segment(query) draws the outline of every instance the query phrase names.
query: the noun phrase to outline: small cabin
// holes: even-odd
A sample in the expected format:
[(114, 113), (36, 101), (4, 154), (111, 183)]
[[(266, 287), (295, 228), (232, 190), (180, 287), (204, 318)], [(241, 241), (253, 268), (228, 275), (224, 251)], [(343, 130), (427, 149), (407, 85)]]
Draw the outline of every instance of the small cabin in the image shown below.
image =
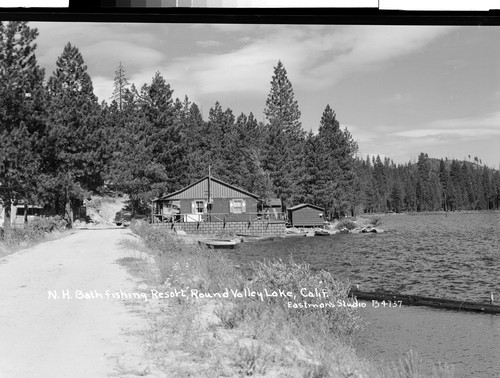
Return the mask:
[(307, 204), (301, 204), (288, 208), (287, 209), (288, 218), (293, 227), (322, 227), (324, 224), (324, 215), (325, 209), (315, 205)]
[(178, 191), (153, 200), (153, 216), (155, 222), (215, 222), (248, 221), (253, 218), (257, 217), (258, 196), (235, 186), (224, 182), (211, 176), (206, 176), (200, 180)]

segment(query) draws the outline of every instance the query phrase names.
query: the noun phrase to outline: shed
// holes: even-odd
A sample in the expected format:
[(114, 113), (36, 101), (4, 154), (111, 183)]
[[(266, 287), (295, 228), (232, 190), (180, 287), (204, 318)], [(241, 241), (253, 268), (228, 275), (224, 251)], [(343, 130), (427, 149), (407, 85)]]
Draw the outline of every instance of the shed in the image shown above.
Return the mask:
[(307, 204), (301, 204), (288, 208), (287, 207), (288, 218), (293, 227), (319, 227), (323, 226), (324, 222), (324, 215), (325, 209), (315, 205)]
[(168, 194), (153, 201), (153, 212), (156, 219), (162, 221), (174, 215), (177, 221), (184, 222), (205, 222), (228, 221), (248, 221), (251, 215), (257, 216), (257, 212), (258, 196), (235, 186), (224, 182), (211, 176), (206, 176), (200, 180), (178, 191)]

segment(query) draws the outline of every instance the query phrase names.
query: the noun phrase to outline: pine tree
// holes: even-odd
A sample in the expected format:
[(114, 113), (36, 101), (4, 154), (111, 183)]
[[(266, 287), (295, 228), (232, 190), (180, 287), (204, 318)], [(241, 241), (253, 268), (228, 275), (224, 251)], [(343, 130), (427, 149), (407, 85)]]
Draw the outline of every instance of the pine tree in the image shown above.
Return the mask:
[(386, 211), (386, 202), (388, 195), (386, 171), (383, 163), (379, 155), (377, 155), (373, 163), (374, 168), (373, 171), (373, 177), (375, 185), (377, 198), (378, 198), (377, 205), (377, 211)]
[(149, 129), (145, 131), (147, 138), (147, 143), (152, 149), (152, 163), (157, 163), (164, 167), (168, 177), (162, 190), (169, 192), (180, 189), (186, 180), (186, 151), (182, 143), (181, 125), (176, 120), (176, 111), (172, 97), (173, 91), (170, 86), (158, 71), (153, 78), (151, 84), (143, 85), (138, 96), (138, 109), (146, 122), (142, 123)]
[(421, 153), (418, 158), (417, 164), (418, 172), (418, 180), (417, 193), (418, 209), (419, 211), (430, 210), (430, 196), (431, 194), (429, 189), (430, 169), (430, 165), (427, 154)]
[(439, 180), (441, 184), (443, 191), (443, 208), (446, 212), (450, 207), (449, 202), (450, 194), (451, 196), (450, 189), (450, 180), (449, 173), (444, 160), (440, 158), (439, 173)]
[(203, 177), (208, 174), (209, 148), (209, 144), (206, 137), (206, 126), (201, 114), (200, 110), (196, 103), (189, 104), (189, 108), (182, 120), (180, 132), (181, 132), (182, 143), (186, 148), (186, 159), (187, 163), (186, 174), (187, 183), (193, 182)]
[(292, 204), (295, 198), (299, 193), (297, 186), (300, 181), (295, 164), (295, 157), (291, 148), (287, 137), (280, 121), (275, 118), (268, 127), (266, 138), (264, 155), (263, 160), (263, 167), (268, 173), (273, 187), (273, 191), (276, 197), (281, 199), (287, 205)]
[[(300, 119), (301, 114), (294, 96), (292, 85), (287, 76), (287, 72), (280, 60), (274, 70), (274, 74), (271, 81), (271, 89), (266, 102), (264, 113), (269, 123), (267, 133), (263, 159), (263, 166), (269, 172), (274, 188), (275, 193), (288, 205), (293, 204), (300, 196), (299, 182), (303, 176), (304, 158), (304, 147), (305, 133), (302, 129)], [(278, 163), (280, 152), (283, 159), (290, 159), (286, 162)]]
[(128, 80), (125, 74), (125, 69), (120, 61), (118, 68), (115, 70), (114, 85), (114, 90), (111, 99), (117, 102), (119, 110), (122, 110), (125, 93), (129, 84)]
[(491, 208), (490, 203), (490, 199), (493, 193), (492, 183), (490, 170), (486, 167), (484, 167), (486, 166), (482, 167), (482, 173), (481, 178), (483, 191), (484, 203), (484, 209), (488, 210)]
[(298, 103), (294, 98), (294, 93), (292, 85), (287, 76), (287, 71), (280, 60), (274, 70), (274, 74), (271, 83), (271, 90), (266, 101), (266, 106), (264, 113), (269, 122), (275, 121), (279, 121), (285, 131), (293, 135), (300, 136), (303, 134), (301, 127), (300, 119), (301, 113), (298, 107)]
[(56, 69), (48, 81), (48, 112), (44, 144), (45, 149), (44, 164), (45, 181), (44, 186), (45, 192), (49, 194), (59, 206), (63, 204), (65, 208), (64, 212), (71, 227), (72, 218), (71, 205), (82, 198), (85, 193), (96, 189), (103, 184), (102, 177), (104, 171), (101, 142), (103, 138), (99, 126), (99, 107), (96, 97), (93, 92), (93, 85), (82, 56), (77, 48), (68, 43), (56, 63)]
[(347, 129), (341, 130), (335, 113), (328, 104), (323, 113), (321, 120), (318, 134), (319, 144), (319, 159), (321, 162), (318, 170), (323, 179), (320, 179), (318, 187), (318, 199), (323, 207), (325, 207), (331, 214), (342, 215), (352, 214), (355, 206), (355, 186), (356, 180), (354, 156), (357, 150), (357, 146)]
[(451, 188), (450, 193), (450, 204), (453, 210), (465, 209), (465, 200), (463, 197), (463, 185), (462, 172), (460, 164), (458, 160), (453, 159), (450, 166), (450, 180)]
[(20, 199), (28, 200), (33, 202), (37, 200), (36, 189), (40, 164), (40, 157), (38, 139), (43, 129), (44, 102), (43, 71), (38, 65), (35, 54), (36, 46), (37, 29), (29, 27), (26, 22), (0, 22), (0, 173), (0, 198), (6, 210), (5, 227), (10, 224), (10, 204)]
[(300, 183), (301, 189), (301, 193), (300, 202), (316, 204), (320, 204), (320, 200), (318, 197), (318, 188), (322, 187), (323, 182), (321, 182), (321, 171), (322, 167), (320, 159), (319, 142), (319, 138), (310, 130), (306, 137), (304, 148), (304, 175)]

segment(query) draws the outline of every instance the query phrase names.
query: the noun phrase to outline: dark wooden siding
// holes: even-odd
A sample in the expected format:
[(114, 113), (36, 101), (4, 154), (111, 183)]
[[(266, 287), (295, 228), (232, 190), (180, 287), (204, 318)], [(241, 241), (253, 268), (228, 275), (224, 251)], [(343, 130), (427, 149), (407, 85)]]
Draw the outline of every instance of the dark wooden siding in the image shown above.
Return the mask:
[(229, 202), (229, 200), (224, 198), (214, 198), (213, 200), (212, 209), (211, 213), (229, 213), (230, 209)]
[[(226, 221), (250, 221), (250, 214), (253, 219), (256, 217), (258, 200), (251, 198), (243, 198), (239, 197), (229, 199), (225, 198), (213, 198), (212, 209), (210, 213), (214, 215), (210, 217), (206, 213), (201, 217), (205, 221), (223, 221), (226, 214)], [(246, 209), (245, 213), (238, 214), (230, 213), (230, 199), (243, 199), (246, 201)], [(206, 201), (206, 199), (200, 198), (194, 199), (180, 199), (181, 214), (192, 214), (192, 201)]]
[(288, 210), (289, 218), (291, 222), (294, 227), (304, 227), (323, 226), (323, 222), (324, 222), (323, 218), (318, 215), (323, 213), (323, 211), (309, 207), (310, 206), (306, 206), (295, 210)]
[(180, 202), (180, 213), (183, 214), (188, 214), (192, 213), (192, 209), (191, 206), (192, 200), (190, 199), (181, 199)]

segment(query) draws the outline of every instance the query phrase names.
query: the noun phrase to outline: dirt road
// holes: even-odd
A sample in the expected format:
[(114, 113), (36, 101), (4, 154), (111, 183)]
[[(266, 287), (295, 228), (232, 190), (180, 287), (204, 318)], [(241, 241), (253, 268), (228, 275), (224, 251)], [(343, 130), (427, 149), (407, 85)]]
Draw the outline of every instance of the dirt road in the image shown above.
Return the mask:
[[(82, 230), (58, 240), (45, 243), (0, 259), (0, 378), (65, 377), (95, 377), (147, 375), (148, 366), (143, 362), (144, 348), (143, 342), (134, 332), (147, 326), (143, 317), (131, 311), (130, 301), (124, 298), (137, 292), (137, 283), (116, 260), (132, 255), (123, 245), (123, 240), (133, 237), (130, 231), (123, 229), (104, 230)], [(134, 366), (133, 372), (129, 367)]]

